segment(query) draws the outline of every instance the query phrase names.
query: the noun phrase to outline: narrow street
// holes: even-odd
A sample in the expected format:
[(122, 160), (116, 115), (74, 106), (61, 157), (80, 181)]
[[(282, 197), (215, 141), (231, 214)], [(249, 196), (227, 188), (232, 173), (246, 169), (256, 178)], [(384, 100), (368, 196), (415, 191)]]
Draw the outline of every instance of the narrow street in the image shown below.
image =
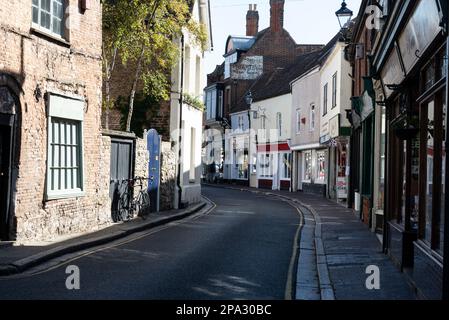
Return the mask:
[[(291, 296), (291, 290), (294, 280), (294, 242), (301, 220), (298, 211), (286, 202), (272, 198), (231, 190), (223, 190), (207, 187), (202, 190), (204, 195), (215, 203), (216, 207), (207, 215), (198, 216), (138, 235), (128, 238), (129, 242), (122, 244), (123, 240), (108, 245), (102, 248), (95, 248), (79, 257), (72, 257), (64, 263), (57, 265), (47, 264), (49, 269), (41, 271), (35, 275), (30, 274), (7, 278), (0, 278), (0, 299), (189, 299), (269, 299), (282, 300)], [(80, 290), (67, 290), (65, 284), (67, 276), (65, 272), (68, 265), (76, 265), (80, 270)]]

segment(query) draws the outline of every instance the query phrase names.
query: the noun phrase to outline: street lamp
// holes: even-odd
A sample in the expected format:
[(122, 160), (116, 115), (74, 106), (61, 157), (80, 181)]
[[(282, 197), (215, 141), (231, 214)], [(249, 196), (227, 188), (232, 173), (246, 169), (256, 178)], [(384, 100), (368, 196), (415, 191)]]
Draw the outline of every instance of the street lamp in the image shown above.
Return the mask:
[(245, 97), (245, 101), (247, 105), (251, 106), (251, 105), (253, 101), (253, 99), (251, 91), (248, 91), (248, 92)]
[(340, 9), (335, 13), (339, 21), (339, 22), (341, 29), (347, 29), (348, 24), (351, 19), (353, 15), (353, 13), (348, 7), (347, 9), (347, 5), (345, 1), (343, 1)]

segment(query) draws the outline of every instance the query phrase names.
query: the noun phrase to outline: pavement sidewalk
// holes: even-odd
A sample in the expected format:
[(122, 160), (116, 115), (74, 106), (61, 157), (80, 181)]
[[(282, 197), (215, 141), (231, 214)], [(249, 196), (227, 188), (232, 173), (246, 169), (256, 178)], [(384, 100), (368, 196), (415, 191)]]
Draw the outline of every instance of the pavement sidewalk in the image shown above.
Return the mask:
[[(209, 185), (278, 196), (296, 203), (303, 214), (305, 221), (301, 238), (297, 277), (297, 299), (348, 300), (412, 300), (416, 299), (415, 291), (408, 282), (406, 277), (393, 263), (389, 257), (382, 252), (382, 246), (377, 237), (358, 218), (353, 210), (344, 207), (321, 196), (302, 193), (291, 193), (287, 191), (275, 191), (228, 185)], [(366, 281), (370, 274), (366, 273), (368, 266), (377, 266), (380, 271), (380, 290), (367, 290)]]
[(181, 210), (173, 210), (149, 215), (146, 219), (138, 218), (126, 223), (115, 224), (102, 230), (66, 240), (58, 242), (16, 246), (12, 245), (2, 245), (0, 248), (0, 276), (4, 276), (21, 273), (31, 268), (55, 258), (68, 254), (105, 244), (128, 236), (135, 233), (140, 232), (186, 218), (202, 210), (208, 210), (212, 205), (206, 201), (201, 202), (201, 203), (189, 206), (189, 208)]

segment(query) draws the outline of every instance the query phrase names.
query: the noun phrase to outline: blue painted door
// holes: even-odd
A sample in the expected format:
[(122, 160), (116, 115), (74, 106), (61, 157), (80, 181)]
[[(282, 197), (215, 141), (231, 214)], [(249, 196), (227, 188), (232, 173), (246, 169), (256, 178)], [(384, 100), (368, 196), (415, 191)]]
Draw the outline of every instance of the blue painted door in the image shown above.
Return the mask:
[(151, 212), (156, 212), (158, 209), (158, 204), (157, 206), (160, 180), (160, 164), (161, 142), (160, 136), (155, 129), (148, 130), (147, 139), (147, 147), (149, 154), (149, 165), (148, 169), (149, 177), (148, 192), (150, 196), (151, 204)]

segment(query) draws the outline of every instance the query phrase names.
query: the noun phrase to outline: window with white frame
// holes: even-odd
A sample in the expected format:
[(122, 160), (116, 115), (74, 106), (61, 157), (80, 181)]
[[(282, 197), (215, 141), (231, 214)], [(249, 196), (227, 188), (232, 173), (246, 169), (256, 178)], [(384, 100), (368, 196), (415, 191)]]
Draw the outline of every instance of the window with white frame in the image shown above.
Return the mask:
[(323, 116), (327, 115), (328, 111), (328, 83), (326, 83), (323, 90)]
[(306, 182), (311, 182), (312, 178), (312, 152), (310, 151), (303, 153), (303, 181)]
[(333, 75), (332, 80), (332, 108), (335, 108), (337, 105), (337, 84), (338, 86), (337, 79), (337, 72)]
[(260, 154), (259, 157), (259, 163), (258, 161), (259, 167), (259, 177), (262, 178), (272, 178), (273, 176), (273, 168), (272, 164), (273, 160), (273, 155), (271, 154)]
[(62, 37), (64, 34), (64, 0), (32, 0), (32, 20), (33, 24), (39, 28), (42, 28), (51, 33)]
[(317, 167), (316, 165), (317, 171), (316, 182), (319, 183), (325, 183), (326, 173), (326, 151), (322, 150), (324, 151), (317, 151)]
[(278, 112), (280, 113), (277, 113), (276, 117), (277, 121), (277, 125), (278, 135), (280, 138), (282, 135), (282, 113)]
[(243, 115), (239, 115), (238, 118), (238, 128), (240, 131), (244, 131), (245, 127), (244, 129), (244, 117)]
[(82, 129), (84, 106), (84, 101), (67, 98), (55, 95), (50, 95), (49, 108), (48, 131), (47, 188), (47, 199), (70, 197), (73, 196), (81, 196), (83, 192), (83, 133)]
[(296, 134), (299, 134), (301, 129), (301, 110), (298, 108), (296, 111)]
[(261, 116), (261, 128), (264, 130), (266, 130), (266, 118), (265, 116)]
[(314, 131), (315, 129), (315, 120), (316, 114), (315, 105), (311, 105), (310, 110), (310, 131)]
[(284, 153), (285, 154), (282, 154), (281, 162), (282, 160), (281, 167), (281, 171), (280, 175), (281, 179), (283, 179), (287, 180), (291, 179), (291, 172), (292, 154), (290, 153)]

